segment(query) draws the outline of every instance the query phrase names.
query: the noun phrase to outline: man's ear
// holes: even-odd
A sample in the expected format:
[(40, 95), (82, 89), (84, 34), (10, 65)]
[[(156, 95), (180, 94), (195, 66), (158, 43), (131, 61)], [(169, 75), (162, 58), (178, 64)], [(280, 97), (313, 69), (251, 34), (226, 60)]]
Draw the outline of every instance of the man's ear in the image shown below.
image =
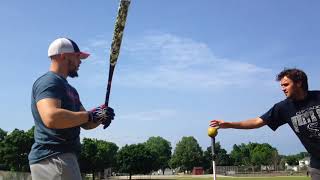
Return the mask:
[(63, 52), (61, 55), (60, 53), (60, 57), (63, 61), (66, 57), (66, 56)]

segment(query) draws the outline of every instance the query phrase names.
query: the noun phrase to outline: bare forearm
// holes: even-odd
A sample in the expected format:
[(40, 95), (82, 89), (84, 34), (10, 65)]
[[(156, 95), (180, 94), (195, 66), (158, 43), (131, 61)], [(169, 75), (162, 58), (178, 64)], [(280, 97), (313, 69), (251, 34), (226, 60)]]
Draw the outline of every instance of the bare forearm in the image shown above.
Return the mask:
[(88, 122), (88, 113), (84, 111), (79, 112), (75, 112), (63, 109), (57, 109), (52, 112), (49, 115), (47, 119), (45, 124), (50, 128), (59, 129), (70, 128), (74, 127), (79, 126), (87, 122)]
[(255, 119), (249, 119), (244, 121), (236, 122), (225, 122), (224, 124), (224, 128), (228, 128), (241, 129), (252, 129), (259, 128), (265, 125), (265, 124), (262, 119), (258, 118), (253, 118)]

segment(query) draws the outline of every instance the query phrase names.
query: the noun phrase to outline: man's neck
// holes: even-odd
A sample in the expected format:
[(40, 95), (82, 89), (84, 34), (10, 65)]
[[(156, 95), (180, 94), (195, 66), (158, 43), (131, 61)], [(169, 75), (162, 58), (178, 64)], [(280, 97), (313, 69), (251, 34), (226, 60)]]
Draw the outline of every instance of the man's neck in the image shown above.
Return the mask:
[(66, 68), (64, 68), (60, 65), (58, 65), (60, 64), (53, 61), (52, 62), (50, 66), (49, 71), (51, 71), (65, 78), (65, 80), (68, 76), (68, 73)]
[(306, 99), (307, 95), (308, 95), (308, 91), (302, 91), (296, 95), (293, 99), (295, 101), (301, 101), (305, 99)]

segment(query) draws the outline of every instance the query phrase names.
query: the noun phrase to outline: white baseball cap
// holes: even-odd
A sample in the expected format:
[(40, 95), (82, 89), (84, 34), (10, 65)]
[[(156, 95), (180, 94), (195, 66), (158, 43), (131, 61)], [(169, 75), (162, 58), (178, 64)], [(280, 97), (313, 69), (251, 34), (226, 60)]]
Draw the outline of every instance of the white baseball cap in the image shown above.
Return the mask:
[(90, 55), (89, 53), (81, 52), (78, 46), (75, 42), (70, 39), (66, 38), (59, 38), (55, 40), (50, 44), (50, 45), (48, 49), (48, 57), (49, 57), (60, 54), (65, 53), (79, 53), (80, 55), (80, 59), (85, 59)]

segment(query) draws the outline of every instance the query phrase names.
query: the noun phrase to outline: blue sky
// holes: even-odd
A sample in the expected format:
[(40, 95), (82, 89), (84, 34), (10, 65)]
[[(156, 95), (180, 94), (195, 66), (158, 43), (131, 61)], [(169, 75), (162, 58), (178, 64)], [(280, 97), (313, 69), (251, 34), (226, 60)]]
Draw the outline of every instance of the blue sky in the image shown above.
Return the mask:
[[(178, 0), (133, 0), (130, 7), (121, 52), (115, 72), (110, 101), (110, 105), (116, 110), (116, 118), (107, 130), (100, 128), (88, 131), (82, 131), (81, 136), (102, 139), (114, 142), (119, 146), (146, 141), (149, 136), (161, 136), (171, 142), (173, 147), (184, 136), (194, 136), (204, 149), (210, 145), (210, 140), (207, 136), (207, 129), (210, 119), (222, 119), (230, 121), (237, 121), (260, 116), (276, 103), (284, 98), (279, 86), (275, 79), (276, 74), (285, 67), (295, 67), (303, 69), (309, 75), (309, 89), (319, 89), (320, 26), (318, 22), (320, 14), (320, 2), (315, 0), (306, 1), (292, 0), (263, 0), (259, 1), (241, 0), (237, 1), (197, 0), (182, 1)], [(81, 49), (91, 53), (90, 59), (82, 63), (79, 71), (80, 77), (75, 79), (68, 79), (71, 84), (78, 89), (82, 102), (86, 108), (90, 109), (104, 102), (105, 90), (108, 70), (109, 52), (118, 5), (118, 0), (77, 1), (73, 0), (42, 1), (38, 0), (25, 2), (13, 0), (0, 3), (0, 48), (2, 52), (0, 74), (2, 84), (0, 90), (1, 128), (9, 132), (15, 128), (27, 130), (33, 126), (33, 120), (30, 110), (30, 94), (32, 85), (36, 78), (47, 71), (50, 63), (47, 54), (48, 45), (57, 37), (68, 37), (76, 41)], [(253, 142), (269, 143), (278, 149), (281, 154), (293, 154), (304, 150), (303, 146), (286, 124), (275, 132), (266, 127), (254, 130), (220, 130), (217, 139), (229, 153), (234, 144)]]

